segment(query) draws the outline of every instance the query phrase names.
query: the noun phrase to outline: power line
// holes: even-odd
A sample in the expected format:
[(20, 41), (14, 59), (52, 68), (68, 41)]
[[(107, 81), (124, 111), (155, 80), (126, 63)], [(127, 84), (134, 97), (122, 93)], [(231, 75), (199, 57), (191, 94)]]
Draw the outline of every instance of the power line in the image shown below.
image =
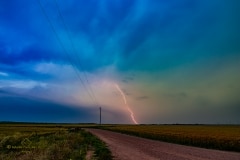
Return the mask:
[(75, 65), (72, 61), (71, 58), (68, 53), (61, 40), (61, 39), (58, 34), (54, 26), (45, 10), (40, 0), (37, 0), (39, 5), (41, 9), (41, 10), (46, 18), (52, 29), (52, 30), (54, 33), (56, 37), (59, 42), (59, 43), (67, 57), (69, 61), (73, 67), (75, 72), (76, 72), (77, 78), (81, 79), (80, 80), (80, 81), (86, 90), (90, 97), (93, 101), (94, 103), (95, 101), (96, 105), (98, 105), (92, 96), (89, 92), (87, 88), (84, 83), (84, 82), (81, 78), (78, 71), (76, 66)]
[[(59, 6), (57, 0), (55, 0), (56, 8), (57, 6), (58, 13), (62, 21), (64, 26), (67, 33), (68, 38), (71, 44), (71, 46), (73, 50), (74, 55), (77, 57), (77, 61), (80, 63), (78, 64), (81, 69), (82, 69), (84, 68), (81, 66), (80, 59), (80, 58), (78, 54), (77, 55), (77, 50), (72, 39), (72, 37), (67, 25), (62, 14)], [(86, 81), (89, 87), (90, 92), (92, 95), (94, 100), (98, 107), (98, 103), (94, 93), (87, 77), (86, 73), (85, 73), (83, 69), (83, 75), (84, 75)]]

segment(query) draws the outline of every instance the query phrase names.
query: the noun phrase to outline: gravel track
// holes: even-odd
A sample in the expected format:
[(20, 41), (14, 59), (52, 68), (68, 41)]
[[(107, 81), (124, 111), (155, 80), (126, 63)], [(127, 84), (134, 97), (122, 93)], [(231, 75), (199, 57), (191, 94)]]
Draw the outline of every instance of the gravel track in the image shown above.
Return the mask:
[(235, 152), (221, 151), (216, 150), (199, 148), (175, 144), (152, 140), (136, 137), (114, 132), (104, 130), (96, 129), (85, 129), (88, 131), (97, 136), (107, 144), (113, 155), (115, 160), (240, 160), (240, 153)]

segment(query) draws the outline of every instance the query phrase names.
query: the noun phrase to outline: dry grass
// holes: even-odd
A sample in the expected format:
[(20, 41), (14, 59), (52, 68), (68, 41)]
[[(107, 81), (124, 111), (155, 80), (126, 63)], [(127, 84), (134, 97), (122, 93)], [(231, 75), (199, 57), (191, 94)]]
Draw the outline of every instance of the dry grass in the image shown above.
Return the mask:
[[(13, 160), (43, 160), (47, 159), (52, 160), (58, 159), (59, 160), (76, 160), (82, 160), (86, 159), (86, 154), (88, 150), (94, 150), (95, 159), (103, 160), (103, 156), (104, 157), (111, 160), (111, 153), (106, 147), (104, 143), (97, 138), (91, 134), (79, 128), (87, 125), (63, 124), (65, 125), (55, 124), (0, 124), (0, 160)], [(69, 128), (76, 128), (72, 129)]]
[(208, 148), (219, 149), (221, 150), (240, 151), (240, 125), (117, 125), (115, 126), (109, 126), (104, 128), (107, 129), (120, 132), (138, 136), (153, 139), (176, 143), (201, 147)]

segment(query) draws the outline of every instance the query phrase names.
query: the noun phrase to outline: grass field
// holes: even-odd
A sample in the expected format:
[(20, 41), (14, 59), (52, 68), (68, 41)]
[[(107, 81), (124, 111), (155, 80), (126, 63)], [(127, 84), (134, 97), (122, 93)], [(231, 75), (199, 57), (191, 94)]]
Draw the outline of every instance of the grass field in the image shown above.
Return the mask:
[(240, 152), (240, 125), (105, 125), (99, 126), (95, 124), (44, 124), (4, 123), (0, 123), (0, 160), (10, 160), (14, 159), (19, 160), (28, 160), (59, 159), (70, 160), (80, 159), (84, 160), (88, 151), (94, 151), (94, 159), (104, 160), (107, 159), (112, 159), (111, 154), (104, 143), (94, 136), (79, 128), (100, 128), (147, 138), (181, 144), (201, 147)]
[(94, 151), (94, 155), (93, 159), (105, 160), (106, 159), (111, 159), (111, 152), (107, 148), (104, 143), (94, 136), (83, 130), (79, 128), (84, 127), (88, 127), (93, 125), (60, 124), (5, 124), (1, 123), (0, 126), (0, 159), (3, 160), (46, 160), (46, 159), (53, 160), (57, 159), (60, 160), (82, 160), (86, 159), (86, 154), (90, 151)]
[(222, 150), (235, 151), (240, 152), (240, 125), (110, 125), (102, 127), (104, 129), (115, 131), (128, 134), (151, 139), (164, 141), (168, 142), (181, 144), (195, 146), (199, 147), (217, 149)]

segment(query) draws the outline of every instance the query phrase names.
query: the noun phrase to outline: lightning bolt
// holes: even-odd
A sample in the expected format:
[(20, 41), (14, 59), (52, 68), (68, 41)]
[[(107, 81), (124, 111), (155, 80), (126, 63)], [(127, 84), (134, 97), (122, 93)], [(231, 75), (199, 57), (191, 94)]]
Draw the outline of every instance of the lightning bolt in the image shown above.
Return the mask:
[(138, 123), (135, 119), (134, 114), (130, 107), (128, 106), (125, 94), (124, 93), (120, 88), (118, 84), (115, 84), (116, 89), (120, 92), (121, 95), (125, 104), (126, 108), (130, 114), (130, 116), (132, 120), (135, 124), (139, 124)]

